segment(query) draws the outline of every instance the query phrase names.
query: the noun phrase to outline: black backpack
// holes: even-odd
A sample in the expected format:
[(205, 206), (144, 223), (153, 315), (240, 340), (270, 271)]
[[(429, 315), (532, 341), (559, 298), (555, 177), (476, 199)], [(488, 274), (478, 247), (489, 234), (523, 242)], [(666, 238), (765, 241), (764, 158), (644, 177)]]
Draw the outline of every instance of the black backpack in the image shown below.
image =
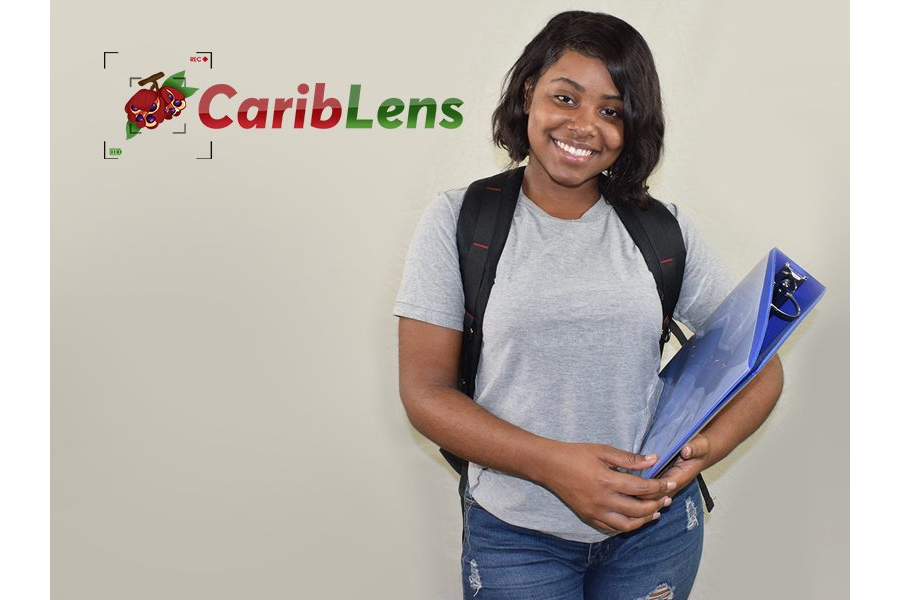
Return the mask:
[[(482, 320), (494, 281), (499, 260), (508, 236), (524, 175), (524, 166), (471, 183), (466, 192), (457, 224), (457, 243), (465, 302), (464, 330), (459, 372), (458, 389), (470, 397), (474, 397), (476, 373), (482, 349)], [(663, 204), (655, 200), (645, 209), (637, 208), (631, 204), (608, 199), (642, 254), (649, 269), (654, 277), (662, 305), (660, 353), (672, 332), (683, 346), (687, 338), (671, 319), (681, 290), (686, 254), (682, 233), (676, 218)], [(460, 496), (467, 486), (467, 461), (441, 448), (441, 453), (460, 476)], [(714, 504), (701, 475), (698, 479), (708, 512), (712, 510)]]

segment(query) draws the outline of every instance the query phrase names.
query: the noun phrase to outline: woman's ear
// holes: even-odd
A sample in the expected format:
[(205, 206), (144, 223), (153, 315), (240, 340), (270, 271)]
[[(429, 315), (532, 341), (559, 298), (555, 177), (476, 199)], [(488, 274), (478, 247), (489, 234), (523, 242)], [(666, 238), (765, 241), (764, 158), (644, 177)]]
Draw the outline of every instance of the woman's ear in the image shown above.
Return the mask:
[(530, 105), (532, 101), (533, 93), (533, 85), (532, 80), (528, 79), (525, 83), (524, 88), (524, 104), (523, 109), (525, 114), (527, 115), (530, 109)]

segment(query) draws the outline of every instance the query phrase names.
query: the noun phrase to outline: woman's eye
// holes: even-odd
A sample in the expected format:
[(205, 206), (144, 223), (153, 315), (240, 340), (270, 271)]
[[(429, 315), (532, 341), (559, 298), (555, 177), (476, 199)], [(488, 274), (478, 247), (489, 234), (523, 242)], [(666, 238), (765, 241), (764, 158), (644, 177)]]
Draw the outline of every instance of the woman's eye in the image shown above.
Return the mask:
[(555, 98), (560, 102), (564, 104), (570, 105), (574, 105), (574, 100), (570, 97), (566, 95), (556, 95)]
[(617, 118), (615, 117), (620, 117), (619, 111), (613, 108), (605, 108), (600, 111), (601, 115), (608, 117)]

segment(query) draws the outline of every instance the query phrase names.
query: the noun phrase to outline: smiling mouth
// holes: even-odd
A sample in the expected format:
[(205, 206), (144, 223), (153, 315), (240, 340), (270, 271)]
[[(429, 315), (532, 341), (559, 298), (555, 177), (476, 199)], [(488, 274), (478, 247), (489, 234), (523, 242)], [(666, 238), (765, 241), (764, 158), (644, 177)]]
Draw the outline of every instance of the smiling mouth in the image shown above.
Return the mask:
[(553, 139), (554, 144), (559, 148), (567, 155), (572, 158), (579, 159), (585, 159), (597, 153), (596, 152), (588, 149), (580, 149), (555, 139)]

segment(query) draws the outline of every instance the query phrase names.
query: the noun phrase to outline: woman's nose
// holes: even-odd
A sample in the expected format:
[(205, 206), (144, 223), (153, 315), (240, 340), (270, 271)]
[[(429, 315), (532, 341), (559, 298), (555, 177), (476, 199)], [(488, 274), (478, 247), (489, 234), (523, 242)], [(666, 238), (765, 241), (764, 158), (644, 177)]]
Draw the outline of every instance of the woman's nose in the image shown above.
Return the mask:
[(583, 111), (581, 111), (571, 116), (568, 126), (569, 130), (578, 138), (588, 138), (593, 136), (595, 132), (596, 124), (594, 116)]

